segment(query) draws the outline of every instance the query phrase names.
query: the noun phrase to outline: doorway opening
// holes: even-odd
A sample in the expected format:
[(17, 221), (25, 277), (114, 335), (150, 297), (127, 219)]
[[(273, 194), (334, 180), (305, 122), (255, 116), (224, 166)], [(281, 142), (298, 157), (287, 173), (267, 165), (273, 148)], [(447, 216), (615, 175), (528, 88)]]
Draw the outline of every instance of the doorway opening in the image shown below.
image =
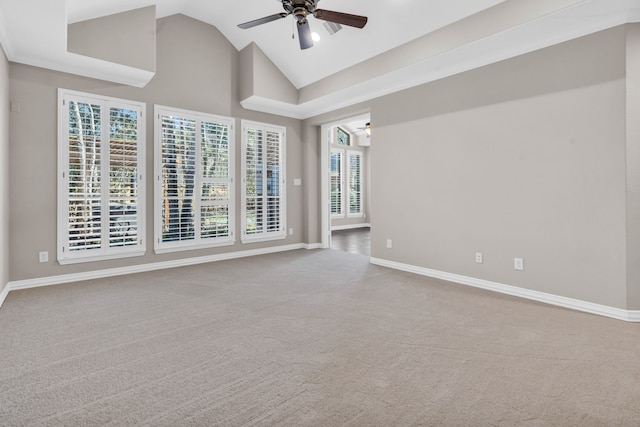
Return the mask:
[[(322, 230), (321, 243), (323, 248), (335, 248), (369, 256), (370, 250), (370, 156), (371, 136), (370, 115), (368, 113), (321, 125), (321, 195), (322, 199), (321, 210)], [(334, 236), (337, 242), (332, 242)]]

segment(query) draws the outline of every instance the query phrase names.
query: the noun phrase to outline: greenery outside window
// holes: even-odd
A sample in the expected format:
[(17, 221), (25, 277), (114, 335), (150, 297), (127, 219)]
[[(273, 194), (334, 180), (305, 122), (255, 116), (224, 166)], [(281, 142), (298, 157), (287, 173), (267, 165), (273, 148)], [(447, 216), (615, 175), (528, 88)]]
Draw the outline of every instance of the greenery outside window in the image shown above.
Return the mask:
[(156, 105), (155, 112), (155, 158), (156, 168), (155, 191), (155, 230), (156, 240), (154, 244), (156, 253), (229, 245), (234, 243), (235, 200), (234, 195), (234, 119)]

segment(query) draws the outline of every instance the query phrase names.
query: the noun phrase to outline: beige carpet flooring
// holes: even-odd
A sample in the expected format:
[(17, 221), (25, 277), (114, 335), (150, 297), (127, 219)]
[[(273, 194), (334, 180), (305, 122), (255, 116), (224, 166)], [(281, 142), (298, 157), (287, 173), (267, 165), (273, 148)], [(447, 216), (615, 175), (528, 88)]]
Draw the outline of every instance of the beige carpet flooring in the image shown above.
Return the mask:
[(640, 326), (369, 265), (367, 257), (333, 250), (303, 250), (162, 271), (12, 292), (0, 311), (0, 426), (24, 425), (277, 426), (640, 426)]

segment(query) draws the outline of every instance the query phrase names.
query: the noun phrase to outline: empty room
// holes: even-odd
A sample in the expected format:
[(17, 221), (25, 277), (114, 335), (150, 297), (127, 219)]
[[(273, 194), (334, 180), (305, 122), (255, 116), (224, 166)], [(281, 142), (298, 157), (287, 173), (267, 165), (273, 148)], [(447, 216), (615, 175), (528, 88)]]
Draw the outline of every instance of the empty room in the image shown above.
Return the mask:
[(640, 425), (640, 28), (640, 0), (90, 0), (0, 0), (0, 425), (405, 426), (565, 426)]

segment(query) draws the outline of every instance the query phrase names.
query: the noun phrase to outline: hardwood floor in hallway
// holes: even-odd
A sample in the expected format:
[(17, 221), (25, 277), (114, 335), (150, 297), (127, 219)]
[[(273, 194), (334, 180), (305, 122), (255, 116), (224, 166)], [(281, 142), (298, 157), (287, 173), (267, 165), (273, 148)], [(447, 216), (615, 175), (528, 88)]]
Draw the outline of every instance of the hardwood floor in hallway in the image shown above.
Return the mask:
[(338, 250), (361, 255), (370, 256), (370, 228), (362, 228), (334, 231), (332, 232), (331, 249)]

